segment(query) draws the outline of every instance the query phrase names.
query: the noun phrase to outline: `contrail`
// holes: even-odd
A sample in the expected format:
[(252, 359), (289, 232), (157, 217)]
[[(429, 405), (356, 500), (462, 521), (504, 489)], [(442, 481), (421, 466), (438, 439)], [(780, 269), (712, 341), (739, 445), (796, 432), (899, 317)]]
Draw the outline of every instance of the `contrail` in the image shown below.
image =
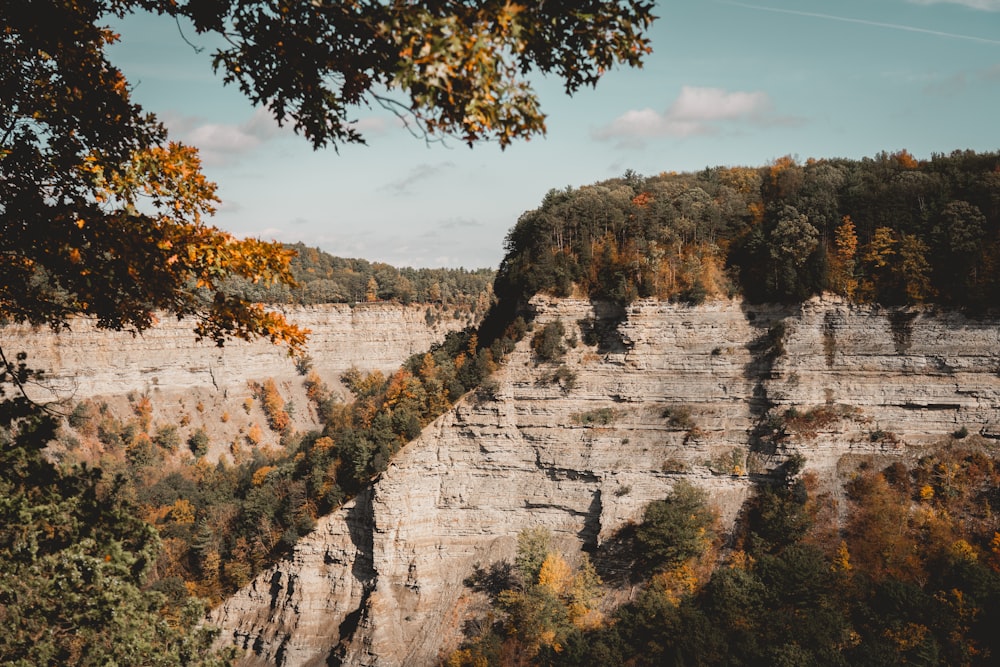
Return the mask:
[(999, 40), (934, 30), (905, 25), (866, 20), (819, 13), (754, 5), (728, 0), (715, 0), (720, 4), (726, 4), (753, 10), (763, 11), (801, 16), (805, 17), (823, 19), (917, 33), (989, 44), (1000, 45)]

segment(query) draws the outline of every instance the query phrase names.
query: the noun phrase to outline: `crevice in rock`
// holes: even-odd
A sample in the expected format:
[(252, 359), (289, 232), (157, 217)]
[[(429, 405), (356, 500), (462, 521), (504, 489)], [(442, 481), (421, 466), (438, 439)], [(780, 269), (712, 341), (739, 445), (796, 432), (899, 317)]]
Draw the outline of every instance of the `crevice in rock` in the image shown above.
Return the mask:
[(748, 434), (748, 450), (769, 459), (777, 454), (779, 444), (785, 433), (780, 419), (771, 412), (775, 405), (768, 395), (767, 382), (775, 377), (774, 367), (777, 359), (785, 354), (784, 340), (787, 332), (785, 316), (778, 316), (772, 320), (761, 323), (756, 312), (749, 310), (744, 312), (748, 321), (760, 329), (767, 326), (763, 333), (749, 341), (746, 345), (751, 357), (750, 361), (744, 366), (744, 377), (750, 382), (752, 387), (748, 401), (748, 408), (753, 424)]
[(592, 471), (586, 470), (579, 470), (571, 468), (562, 468), (550, 465), (541, 460), (541, 447), (535, 447), (535, 465), (541, 471), (552, 481), (583, 481), (589, 483), (597, 483), (599, 480), (598, 476)]
[(362, 583), (362, 594), (357, 608), (346, 614), (343, 620), (338, 627), (338, 642), (327, 656), (326, 664), (332, 667), (343, 665), (348, 648), (359, 628), (367, 610), (371, 594), (375, 588), (378, 574), (374, 567), (373, 560), (374, 547), (373, 492), (369, 486), (356, 497), (354, 505), (348, 509), (345, 518), (350, 538), (356, 549), (356, 553), (352, 566), (352, 574), (356, 580)]
[(822, 340), (825, 362), (827, 366), (832, 368), (834, 364), (836, 352), (836, 330), (843, 325), (843, 318), (837, 313), (833, 311), (828, 311), (824, 315), (822, 334)]
[(578, 536), (582, 543), (582, 548), (584, 552), (592, 553), (596, 551), (598, 546), (598, 539), (601, 529), (602, 500), (601, 491), (599, 488), (594, 491), (593, 497), (584, 521), (584, 526), (578, 534)]
[(889, 313), (888, 318), (896, 354), (905, 354), (911, 346), (912, 342), (912, 327), (913, 321), (917, 316), (917, 312), (909, 312), (901, 310), (896, 310)]
[(272, 574), (269, 587), (270, 601), (270, 609), (274, 610), (278, 603), (278, 598), (284, 587), (281, 581), (282, 579), (282, 572), (279, 570), (275, 570)]

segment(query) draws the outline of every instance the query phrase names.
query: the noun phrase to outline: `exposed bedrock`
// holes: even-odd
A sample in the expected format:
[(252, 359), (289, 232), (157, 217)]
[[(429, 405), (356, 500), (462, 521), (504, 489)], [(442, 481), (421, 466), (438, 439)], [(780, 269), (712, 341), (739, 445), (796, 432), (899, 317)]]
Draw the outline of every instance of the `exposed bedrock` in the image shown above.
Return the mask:
[[(1000, 437), (1000, 323), (952, 314), (859, 307), (826, 297), (794, 307), (752, 306), (733, 300), (693, 306), (642, 301), (624, 310), (580, 300), (536, 299), (535, 329), (560, 318), (567, 332), (567, 352), (561, 361), (540, 363), (530, 351), (530, 332), (484, 390), (465, 398), (402, 451), (366, 494), (322, 520), (316, 531), (302, 540), (292, 555), (221, 606), (212, 616), (229, 639), (250, 650), (246, 664), (311, 665), (428, 665), (457, 641), (468, 590), (462, 583), (476, 564), (512, 556), (520, 530), (543, 525), (565, 546), (591, 550), (640, 515), (647, 502), (662, 497), (680, 476), (708, 489), (725, 522), (731, 522), (758, 475), (765, 475), (791, 451), (801, 451), (819, 474), (834, 475), (838, 460), (849, 454), (905, 455), (961, 429), (991, 437)], [(788, 409), (825, 417), (812, 422), (786, 418)]]

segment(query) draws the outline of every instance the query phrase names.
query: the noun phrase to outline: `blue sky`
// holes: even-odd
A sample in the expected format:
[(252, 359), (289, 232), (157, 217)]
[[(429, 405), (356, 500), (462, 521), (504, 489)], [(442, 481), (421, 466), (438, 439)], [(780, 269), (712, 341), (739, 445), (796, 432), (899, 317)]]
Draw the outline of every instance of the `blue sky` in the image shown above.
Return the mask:
[[(503, 255), (503, 238), (522, 212), (537, 206), (548, 189), (584, 185), (623, 174), (626, 168), (650, 175), (666, 171), (694, 171), (709, 166), (762, 165), (782, 156), (856, 158), (905, 148), (920, 159), (957, 149), (1000, 150), (1000, 0), (763, 0), (759, 3), (716, 0), (658, 2), (652, 37), (654, 51), (642, 69), (610, 71), (596, 88), (565, 97), (558, 80), (536, 80), (547, 120), (548, 136), (501, 150), (487, 143), (470, 149), (458, 141), (428, 145), (412, 136), (379, 107), (356, 112), (370, 145), (314, 152), (306, 140), (282, 129), (211, 72), (211, 42), (166, 19), (139, 14), (113, 26), (123, 37), (110, 54), (132, 83), (134, 99), (165, 121), (175, 139), (200, 147), (207, 176), (218, 183), (223, 204), (212, 222), (233, 233), (317, 246), (336, 255), (421, 267), (496, 267)], [(197, 54), (185, 39), (205, 49)]]

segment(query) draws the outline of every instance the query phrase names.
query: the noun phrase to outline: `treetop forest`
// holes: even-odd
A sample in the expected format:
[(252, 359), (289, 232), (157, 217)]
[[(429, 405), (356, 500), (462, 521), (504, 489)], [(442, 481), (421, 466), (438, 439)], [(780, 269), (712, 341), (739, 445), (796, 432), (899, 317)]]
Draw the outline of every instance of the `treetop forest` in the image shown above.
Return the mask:
[(752, 301), (796, 302), (827, 290), (855, 301), (893, 305), (936, 303), (946, 307), (980, 310), (1000, 304), (1000, 154), (960, 151), (919, 161), (905, 151), (862, 159), (808, 159), (803, 165), (788, 156), (764, 167), (715, 167), (700, 172), (643, 177), (634, 173), (590, 186), (550, 191), (539, 208), (523, 214), (506, 238), (506, 252), (495, 288), (498, 298), (522, 302), (540, 290), (562, 296), (576, 294), (626, 303), (643, 296), (697, 303), (709, 297), (742, 296)]

